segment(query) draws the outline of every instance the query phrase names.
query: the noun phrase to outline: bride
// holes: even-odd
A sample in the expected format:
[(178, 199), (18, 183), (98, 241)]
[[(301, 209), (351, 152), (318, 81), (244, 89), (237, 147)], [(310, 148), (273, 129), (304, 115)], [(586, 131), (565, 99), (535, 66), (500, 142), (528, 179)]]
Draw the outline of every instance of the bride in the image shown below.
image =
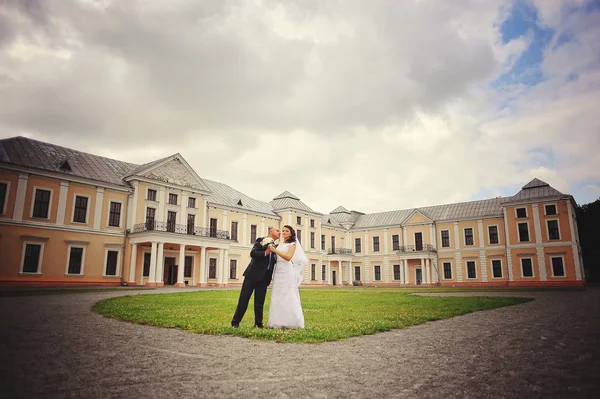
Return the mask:
[(308, 264), (308, 260), (300, 244), (296, 239), (296, 235), (294, 230), (290, 225), (285, 225), (282, 230), (281, 237), (283, 237), (283, 242), (276, 247), (271, 246), (271, 251), (277, 255), (277, 262), (273, 274), (273, 284), (270, 304), (268, 316), (268, 328), (304, 328), (304, 317), (298, 288), (302, 280), (302, 264)]

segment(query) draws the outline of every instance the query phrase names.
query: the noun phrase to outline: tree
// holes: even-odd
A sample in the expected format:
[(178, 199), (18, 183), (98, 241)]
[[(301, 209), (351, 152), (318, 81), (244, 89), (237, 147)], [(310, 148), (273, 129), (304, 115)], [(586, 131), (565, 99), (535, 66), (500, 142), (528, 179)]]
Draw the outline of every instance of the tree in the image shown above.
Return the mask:
[(600, 281), (600, 198), (593, 202), (579, 206), (576, 209), (577, 224), (578, 228), (583, 260), (587, 275), (586, 275), (588, 282), (595, 281)]

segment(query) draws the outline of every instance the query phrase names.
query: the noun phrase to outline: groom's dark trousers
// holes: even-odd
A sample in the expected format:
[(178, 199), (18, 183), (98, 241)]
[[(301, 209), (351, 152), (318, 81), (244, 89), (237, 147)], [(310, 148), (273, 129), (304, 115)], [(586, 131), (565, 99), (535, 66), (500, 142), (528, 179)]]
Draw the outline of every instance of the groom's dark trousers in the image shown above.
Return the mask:
[(276, 254), (266, 255), (266, 248), (261, 245), (261, 241), (265, 238), (258, 238), (255, 243), (251, 251), (251, 261), (243, 274), (245, 278), (241, 290), (236, 310), (231, 323), (234, 326), (238, 326), (242, 319), (247, 309), (250, 298), (254, 291), (254, 303), (255, 325), (262, 326), (263, 320), (263, 312), (267, 289), (271, 281), (273, 271), (273, 267), (276, 261)]

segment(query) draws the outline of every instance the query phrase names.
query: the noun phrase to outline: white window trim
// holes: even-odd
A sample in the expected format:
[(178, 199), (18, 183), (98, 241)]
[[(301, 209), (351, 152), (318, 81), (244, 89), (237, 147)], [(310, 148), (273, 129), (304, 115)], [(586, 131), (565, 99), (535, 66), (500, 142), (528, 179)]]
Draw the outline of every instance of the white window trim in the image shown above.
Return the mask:
[[(496, 225), (488, 225), (488, 245), (500, 245), (500, 230), (499, 225), (495, 224)], [(498, 242), (496, 243), (491, 243), (491, 240), (490, 227), (496, 227), (497, 233)]]
[[(558, 216), (558, 204), (556, 203), (545, 203), (544, 205), (543, 203), (544, 211), (544, 215), (546, 216), (550, 216), (555, 217), (553, 216)], [(551, 206), (549, 205), (553, 205), (555, 208), (556, 213), (554, 214), (548, 215), (546, 212), (546, 206)]]
[[(198, 209), (198, 197), (193, 196), (189, 196), (188, 199), (187, 208), (190, 209)], [(190, 199), (194, 198), (195, 205), (194, 207), (190, 207), (189, 204)]]
[[(195, 275), (195, 254), (193, 253), (185, 253), (184, 256), (184, 280), (193, 280)], [(191, 276), (189, 277), (185, 277), (185, 258), (188, 258), (186, 257), (191, 257), (192, 259), (191, 272)]]
[[(84, 274), (85, 258), (86, 251), (86, 247), (85, 245), (77, 244), (70, 244), (68, 245), (67, 254), (67, 260), (65, 270), (65, 276), (83, 276)], [(68, 272), (69, 268), (70, 259), (71, 251), (72, 248), (81, 248), (83, 249), (82, 254), (81, 265), (79, 274), (70, 273)]]
[(416, 235), (420, 233), (421, 234), (421, 238), (423, 247), (425, 247), (424, 236), (423, 232), (422, 231), (418, 231), (413, 233), (413, 240), (415, 248), (416, 251)]
[[(50, 220), (51, 218), (53, 194), (54, 189), (45, 187), (38, 186), (34, 186), (33, 189), (31, 203), (30, 214), (30, 218), (35, 220), (36, 219), (43, 219)], [(38, 189), (41, 190), (50, 191), (50, 196), (49, 200), (48, 213), (47, 217), (34, 217), (33, 215), (35, 202), (36, 192)]]
[[(514, 208), (515, 218), (516, 219), (524, 219), (529, 217), (528, 210), (527, 206), (523, 206), (525, 207), (518, 207)], [(523, 218), (518, 217), (517, 213), (517, 209), (525, 209), (525, 213), (526, 213), (525, 217)]]
[[(557, 241), (561, 241), (562, 238), (561, 235), (560, 223), (559, 218), (554, 218), (550, 219), (546, 219), (546, 224), (545, 222), (546, 228), (546, 234), (547, 240), (553, 242)], [(551, 239), (549, 235), (549, 222), (551, 221), (555, 221), (557, 222), (558, 230), (558, 239)]]
[(10, 190), (10, 181), (8, 181), (0, 180), (0, 184), (5, 184), (7, 185), (6, 190), (6, 195), (5, 200), (3, 205), (2, 203), (2, 209), (0, 209), (0, 216), (6, 215), (6, 210), (9, 198)]
[[(378, 236), (373, 236), (372, 239), (372, 252), (381, 252), (381, 244), (380, 237)], [(375, 248), (375, 239), (377, 239), (377, 243), (379, 247), (376, 251)]]
[[(120, 248), (113, 248), (107, 247), (105, 250), (105, 254), (103, 266), (103, 277), (110, 278), (119, 278), (120, 276), (121, 259), (122, 253), (122, 249)], [(114, 251), (118, 252), (116, 269), (115, 274), (116, 275), (108, 275), (106, 274), (108, 253), (110, 251)]]
[[(353, 273), (353, 281), (362, 281), (362, 270), (361, 266), (354, 266)], [(356, 278), (356, 271), (358, 267), (358, 270), (360, 279), (358, 280), (354, 279)]]
[[(523, 242), (528, 243), (528, 242), (532, 242), (532, 238), (530, 229), (529, 225), (529, 221), (524, 221), (520, 222), (517, 222), (517, 238), (519, 243)], [(519, 225), (520, 224), (526, 224), (527, 226), (528, 238), (530, 239), (527, 241), (522, 241), (520, 236)]]
[[(239, 264), (238, 259), (231, 259), (230, 257), (228, 264), (228, 276), (230, 280), (238, 280), (239, 268)], [(235, 277), (231, 277), (231, 261), (235, 261), (236, 263), (236, 273)]]
[[(180, 200), (182, 197), (180, 194), (180, 193), (169, 191), (167, 191), (166, 200), (166, 204), (172, 206), (180, 206)], [(171, 203), (169, 198), (171, 194), (175, 195), (177, 196), (177, 200), (175, 204)]]
[[(478, 278), (477, 275), (477, 262), (473, 260), (467, 260), (466, 259), (465, 264), (466, 280), (475, 280)], [(473, 262), (474, 263), (475, 277), (468, 277), (468, 266), (469, 262)]]
[[(158, 198), (158, 194), (159, 192), (158, 188), (148, 187), (146, 187), (146, 194), (144, 200), (153, 203), (157, 203), (159, 202)], [(157, 198), (156, 200), (152, 200), (148, 199), (149, 190), (152, 190), (156, 192), (156, 194), (155, 198)]]
[[(466, 247), (474, 247), (475, 245), (476, 240), (475, 239), (475, 229), (472, 227), (463, 227), (463, 246)], [(471, 229), (472, 230), (472, 234), (473, 244), (466, 244), (466, 231), (467, 229)]]
[[(123, 225), (123, 209), (124, 211), (123, 201), (109, 200), (108, 203), (108, 209), (106, 222), (106, 226), (109, 228), (121, 228)], [(110, 223), (110, 214), (111, 204), (113, 203), (120, 203), (121, 205), (121, 209), (119, 217), (119, 225), (117, 226), (112, 226), (108, 223)]]
[[(521, 274), (521, 278), (532, 279), (536, 278), (535, 277), (535, 268), (533, 260), (533, 258), (529, 257), (522, 257), (524, 258), (520, 258)], [(523, 265), (523, 261), (524, 259), (528, 259), (532, 261), (531, 262), (532, 276), (524, 276)]]
[[(42, 275), (42, 267), (43, 255), (45, 244), (45, 242), (41, 241), (24, 241), (23, 243), (21, 260), (20, 265), (20, 270), (19, 274), (24, 275)], [(35, 272), (23, 272), (24, 266), (25, 254), (26, 246), (29, 245), (41, 245), (40, 251), (40, 255), (39, 255), (37, 271)]]
[(237, 222), (236, 237), (237, 235), (236, 242), (240, 242), (240, 233), (239, 235), (240, 229), (240, 224), (239, 220), (235, 220), (235, 219), (230, 221), (229, 226), (230, 238), (234, 237), (233, 236), (232, 222)]
[[(502, 279), (504, 278), (504, 274), (503, 269), (502, 259), (493, 259), (489, 261), (490, 265), (490, 275), (492, 279)], [(500, 263), (500, 269), (501, 273), (500, 277), (496, 277), (494, 276), (494, 272), (493, 265), (494, 261), (499, 261)]]
[(155, 214), (154, 221), (158, 221), (157, 214), (157, 207), (152, 206), (148, 206), (146, 205), (144, 212), (143, 221), (144, 225), (147, 221), (147, 214), (148, 214), (147, 210), (150, 208), (155, 210)]
[[(381, 265), (374, 265), (373, 270), (373, 274), (374, 280), (372, 281), (382, 281)], [(376, 278), (376, 272), (375, 274), (376, 268), (377, 267), (379, 267), (379, 279)]]
[[(452, 246), (451, 238), (449, 229), (443, 229), (445, 230), (440, 230), (440, 248), (451, 248)], [(443, 239), (442, 232), (443, 232), (446, 231), (448, 232), (448, 239), (449, 245), (447, 246), (443, 246)]]
[[(89, 220), (89, 211), (91, 202), (91, 198), (89, 195), (77, 193), (73, 194), (72, 206), (71, 223), (73, 223), (79, 225), (87, 225)], [(86, 222), (82, 222), (74, 221), (74, 214), (76, 199), (78, 197), (82, 197), (87, 198), (86, 208), (85, 221)]]
[(398, 251), (393, 249), (394, 247), (394, 236), (397, 236), (398, 238), (398, 248), (400, 248), (401, 247), (400, 242), (401, 244), (400, 235), (401, 234), (391, 234), (390, 237), (390, 244), (391, 242), (390, 248), (392, 248), (392, 251)]
[[(249, 230), (248, 233), (249, 245), (254, 245), (256, 240), (257, 239), (259, 238), (258, 229), (258, 225), (254, 224), (250, 224)], [(255, 227), (256, 234), (255, 235), (255, 239), (253, 242), (252, 237), (252, 227)], [(210, 217), (209, 219), (209, 230), (210, 228)]]
[[(401, 281), (402, 271), (402, 266), (399, 264), (393, 264), (392, 267), (392, 280), (395, 281)], [(394, 267), (397, 266), (399, 267), (399, 272), (400, 278), (396, 279), (395, 276), (395, 272)]]
[[(218, 262), (218, 258), (210, 257), (209, 256), (206, 266), (207, 279), (212, 281), (213, 280), (217, 280), (218, 276), (218, 269), (219, 267)], [(213, 258), (215, 261), (216, 266), (215, 269), (215, 277), (210, 277), (210, 262)]]
[[(453, 270), (452, 263), (451, 261), (445, 262), (443, 260), (442, 265), (442, 279), (445, 280), (450, 281), (448, 280), (453, 280), (453, 276), (454, 274)], [(444, 265), (447, 263), (450, 264), (451, 277), (450, 278), (446, 278), (445, 275)]]
[[(555, 256), (550, 256), (550, 260), (551, 276), (554, 278), (567, 278), (567, 272), (565, 264), (564, 256), (562, 255), (553, 255)], [(562, 263), (564, 275), (562, 276), (555, 276), (554, 274), (554, 270), (552, 262), (552, 258), (553, 260), (555, 258), (560, 258), (562, 259)]]

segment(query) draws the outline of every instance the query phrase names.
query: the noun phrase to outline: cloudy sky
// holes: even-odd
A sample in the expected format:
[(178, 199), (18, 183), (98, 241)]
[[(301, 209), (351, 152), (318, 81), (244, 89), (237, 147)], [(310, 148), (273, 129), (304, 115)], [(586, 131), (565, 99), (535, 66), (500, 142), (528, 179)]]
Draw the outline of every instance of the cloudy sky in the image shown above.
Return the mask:
[(225, 183), (259, 200), (268, 201), (287, 189), (318, 212), (327, 213), (339, 205), (367, 213), (512, 195), (535, 176), (584, 204), (600, 198), (600, 1), (582, 0), (438, 0), (298, 0), (0, 0), (0, 139), (20, 135), (138, 164), (180, 152), (201, 177)]

